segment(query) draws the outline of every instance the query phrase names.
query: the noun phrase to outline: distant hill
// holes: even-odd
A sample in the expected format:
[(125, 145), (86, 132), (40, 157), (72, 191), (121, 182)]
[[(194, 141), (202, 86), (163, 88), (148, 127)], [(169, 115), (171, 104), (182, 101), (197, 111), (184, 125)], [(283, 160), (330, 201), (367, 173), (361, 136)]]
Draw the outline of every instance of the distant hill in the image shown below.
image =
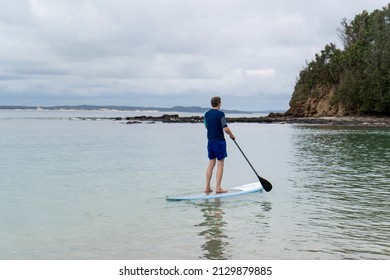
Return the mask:
[[(16, 106), (0, 105), (0, 109), (17, 110), (17, 109), (22, 110), (107, 110), (130, 111), (147, 111), (170, 112), (175, 112), (198, 113), (202, 113), (206, 112), (209, 108), (207, 108), (196, 106), (188, 106), (190, 107), (182, 106), (176, 106), (168, 108), (162, 107), (152, 107), (130, 106), (110, 106), (82, 105), (71, 106), (67, 105), (61, 106)], [(255, 113), (249, 111), (231, 110), (222, 110), (226, 113), (237, 114), (246, 114)]]

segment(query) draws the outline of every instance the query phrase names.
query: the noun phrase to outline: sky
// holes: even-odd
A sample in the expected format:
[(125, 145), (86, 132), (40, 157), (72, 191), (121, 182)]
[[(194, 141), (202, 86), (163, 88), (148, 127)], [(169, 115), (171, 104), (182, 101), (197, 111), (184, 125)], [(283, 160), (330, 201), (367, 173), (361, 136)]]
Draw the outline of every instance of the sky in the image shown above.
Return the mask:
[(273, 0), (61, 0), (0, 0), (0, 105), (52, 106), (57, 105), (114, 105), (171, 107), (176, 105), (209, 107), (211, 96), (222, 96), (222, 108), (253, 111), (270, 110), (287, 110), (299, 72), (323, 49), (327, 43), (335, 43), (337, 47), (342, 48), (337, 31), (343, 18), (351, 20), (364, 10), (371, 12), (387, 5), (389, 1), (371, 0)]

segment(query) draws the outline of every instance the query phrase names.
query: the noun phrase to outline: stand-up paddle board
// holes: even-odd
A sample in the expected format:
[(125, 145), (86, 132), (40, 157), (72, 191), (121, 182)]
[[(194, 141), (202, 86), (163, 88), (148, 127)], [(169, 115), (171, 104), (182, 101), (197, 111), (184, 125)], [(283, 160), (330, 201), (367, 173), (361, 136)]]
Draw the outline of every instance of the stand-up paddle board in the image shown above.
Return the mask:
[(205, 199), (222, 198), (237, 196), (252, 193), (258, 192), (264, 190), (259, 182), (254, 182), (256, 183), (252, 183), (241, 186), (225, 189), (228, 191), (224, 193), (217, 193), (214, 191), (210, 193), (201, 192), (183, 195), (181, 196), (168, 196), (167, 195), (166, 200), (170, 201), (193, 200)]

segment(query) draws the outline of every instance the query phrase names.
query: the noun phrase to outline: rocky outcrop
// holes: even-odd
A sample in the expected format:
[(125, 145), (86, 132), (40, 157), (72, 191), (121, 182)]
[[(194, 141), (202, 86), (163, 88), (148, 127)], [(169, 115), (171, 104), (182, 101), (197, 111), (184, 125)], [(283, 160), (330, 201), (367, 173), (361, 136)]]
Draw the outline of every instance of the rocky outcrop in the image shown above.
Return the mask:
[[(271, 113), (267, 116), (253, 117), (227, 117), (228, 123), (261, 123), (268, 124), (272, 123), (277, 124), (287, 124), (310, 125), (344, 126), (357, 126), (380, 127), (390, 127), (390, 118), (386, 117), (310, 117), (296, 117), (283, 113)], [(180, 116), (177, 114), (166, 114), (161, 116), (143, 116), (106, 118), (94, 118), (88, 117), (72, 118), (72, 120), (86, 120), (90, 121), (97, 120), (102, 120), (121, 121), (127, 124), (142, 124), (165, 123), (203, 123), (203, 116)]]
[(343, 107), (340, 102), (334, 102), (335, 87), (318, 87), (312, 90), (311, 94), (307, 98), (302, 101), (295, 101), (293, 96), (290, 102), (290, 107), (286, 114), (290, 116), (297, 117), (335, 117), (344, 116), (349, 113)]

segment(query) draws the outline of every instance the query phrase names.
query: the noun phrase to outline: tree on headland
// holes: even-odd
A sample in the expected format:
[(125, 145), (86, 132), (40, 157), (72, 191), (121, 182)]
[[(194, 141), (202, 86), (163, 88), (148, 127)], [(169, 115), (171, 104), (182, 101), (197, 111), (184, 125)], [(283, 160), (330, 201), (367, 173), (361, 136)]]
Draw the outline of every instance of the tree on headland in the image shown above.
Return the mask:
[[(376, 10), (371, 13), (364, 11), (351, 21), (343, 19), (338, 30), (339, 36), (344, 48), (340, 50), (333, 44), (327, 44), (323, 50), (314, 57), (299, 74), (290, 103), (290, 110), (309, 104), (308, 100), (319, 100), (324, 97), (328, 97), (328, 112), (335, 112), (342, 108), (342, 114), (365, 114), (390, 115), (390, 4), (380, 10)], [(310, 106), (306, 106), (305, 110), (311, 110)]]

